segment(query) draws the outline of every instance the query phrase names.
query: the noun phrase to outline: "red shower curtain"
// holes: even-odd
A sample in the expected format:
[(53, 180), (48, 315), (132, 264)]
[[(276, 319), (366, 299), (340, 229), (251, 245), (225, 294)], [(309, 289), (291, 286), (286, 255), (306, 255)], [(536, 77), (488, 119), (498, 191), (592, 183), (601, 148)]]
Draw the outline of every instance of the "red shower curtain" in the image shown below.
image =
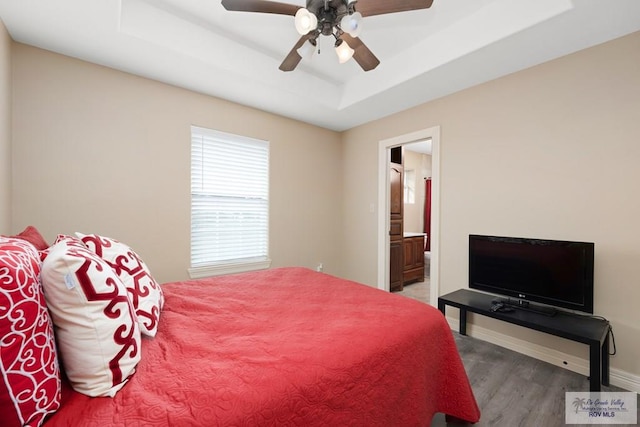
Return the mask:
[(431, 186), (432, 182), (431, 178), (425, 178), (425, 195), (424, 218), (424, 233), (426, 233), (427, 237), (425, 240), (425, 251), (430, 251), (431, 239)]

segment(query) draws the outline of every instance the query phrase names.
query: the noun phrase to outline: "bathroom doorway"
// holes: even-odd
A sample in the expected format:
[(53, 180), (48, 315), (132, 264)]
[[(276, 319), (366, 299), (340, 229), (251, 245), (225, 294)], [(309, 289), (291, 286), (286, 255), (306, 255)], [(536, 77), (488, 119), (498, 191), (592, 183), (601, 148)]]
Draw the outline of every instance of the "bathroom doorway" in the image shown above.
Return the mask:
[[(391, 148), (402, 146), (408, 150), (411, 145), (431, 141), (431, 212), (430, 249), (426, 255), (425, 262), (428, 262), (429, 276), (428, 298), (424, 298), (432, 305), (436, 306), (439, 289), (438, 275), (439, 219), (439, 185), (440, 131), (438, 126), (384, 140), (379, 142), (378, 195), (378, 288), (389, 291), (389, 220), (389, 168), (390, 154)], [(424, 185), (422, 170), (417, 173), (416, 186)]]

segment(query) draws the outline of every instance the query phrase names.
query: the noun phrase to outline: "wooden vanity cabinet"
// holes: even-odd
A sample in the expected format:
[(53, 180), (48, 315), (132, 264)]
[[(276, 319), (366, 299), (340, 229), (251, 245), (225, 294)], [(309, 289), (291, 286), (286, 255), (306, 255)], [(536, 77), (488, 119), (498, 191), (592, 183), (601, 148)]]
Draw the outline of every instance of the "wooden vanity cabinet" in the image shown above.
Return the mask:
[(424, 261), (424, 235), (417, 235), (419, 236), (404, 237), (403, 242), (404, 263), (403, 272), (403, 285), (410, 283), (423, 281), (424, 279), (425, 268)]

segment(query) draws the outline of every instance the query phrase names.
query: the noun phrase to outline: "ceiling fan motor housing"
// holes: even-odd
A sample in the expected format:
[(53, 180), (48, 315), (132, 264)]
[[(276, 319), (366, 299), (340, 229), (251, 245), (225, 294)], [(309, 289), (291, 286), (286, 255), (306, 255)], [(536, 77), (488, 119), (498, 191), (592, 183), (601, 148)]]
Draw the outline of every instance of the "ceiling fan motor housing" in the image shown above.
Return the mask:
[(329, 8), (327, 9), (322, 9), (317, 12), (318, 22), (318, 29), (323, 35), (328, 36), (333, 35), (333, 29), (335, 25), (337, 18), (337, 14), (336, 9)]
[(323, 0), (307, 0), (307, 10), (316, 15), (318, 22), (317, 33), (327, 36), (334, 35), (334, 28), (339, 28), (339, 23), (344, 16), (353, 13), (355, 10), (355, 5), (356, 1), (340, 0), (325, 1)]

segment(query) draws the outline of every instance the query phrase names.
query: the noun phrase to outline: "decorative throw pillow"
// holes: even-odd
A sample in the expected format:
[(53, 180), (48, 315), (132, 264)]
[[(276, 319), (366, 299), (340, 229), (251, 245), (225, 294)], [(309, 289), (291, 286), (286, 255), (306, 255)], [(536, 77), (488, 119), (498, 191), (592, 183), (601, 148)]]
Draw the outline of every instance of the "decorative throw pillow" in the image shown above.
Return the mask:
[(113, 396), (121, 389), (132, 374), (141, 356), (140, 332), (132, 305), (127, 296), (126, 288), (108, 264), (85, 247), (80, 240), (69, 236), (59, 236), (43, 262), (41, 276), (46, 300), (52, 316), (63, 366), (72, 386), (76, 391), (91, 396)]
[(47, 415), (56, 411), (60, 407), (61, 391), (60, 375), (52, 324), (47, 309), (39, 280), (40, 262), (37, 252), (33, 245), (21, 239), (0, 237), (0, 423), (4, 426), (40, 426)]
[(77, 237), (92, 251), (108, 263), (113, 269), (126, 286), (129, 297), (134, 306), (142, 334), (152, 337), (156, 335), (160, 315), (164, 302), (164, 297), (161, 287), (152, 276), (150, 270), (140, 257), (127, 245), (111, 238), (93, 234), (87, 235), (76, 233)]
[(27, 226), (22, 232), (16, 235), (9, 237), (25, 240), (32, 244), (38, 251), (46, 250), (49, 246), (44, 238), (37, 229), (33, 226)]

